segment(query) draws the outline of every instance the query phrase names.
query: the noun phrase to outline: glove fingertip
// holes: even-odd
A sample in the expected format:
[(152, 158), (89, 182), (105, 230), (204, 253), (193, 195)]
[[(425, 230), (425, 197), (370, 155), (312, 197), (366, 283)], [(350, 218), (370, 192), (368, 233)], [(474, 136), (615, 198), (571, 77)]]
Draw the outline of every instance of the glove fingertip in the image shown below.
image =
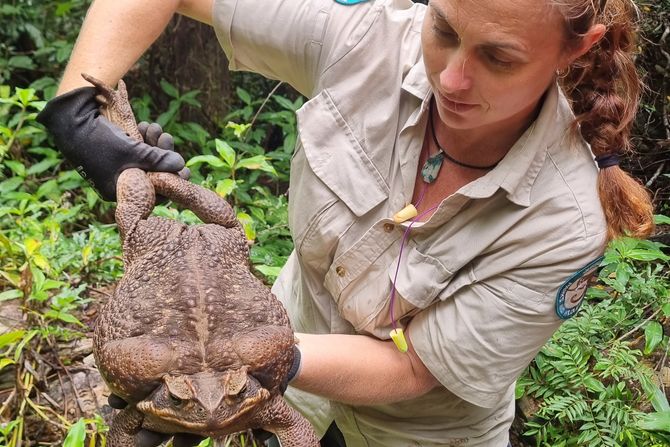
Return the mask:
[(187, 180), (190, 178), (191, 172), (189, 168), (185, 167), (176, 173), (181, 178), (185, 180)]
[(160, 137), (163, 133), (162, 128), (158, 123), (152, 122), (148, 127), (146, 133), (144, 137), (145, 142), (153, 146), (159, 146), (158, 141)]
[(142, 121), (137, 124), (137, 126), (139, 131), (143, 138), (146, 138), (146, 132), (149, 126), (149, 123), (145, 121)]
[(117, 409), (123, 409), (128, 405), (127, 402), (120, 397), (114, 394), (111, 394), (108, 398), (108, 403), (110, 407)]
[(159, 433), (153, 431), (142, 429), (135, 436), (136, 446), (141, 447), (155, 447), (166, 441), (169, 436), (165, 434)]
[(159, 161), (156, 167), (156, 171), (174, 172), (178, 172), (182, 170), (185, 166), (185, 162), (182, 156), (176, 152), (170, 151), (165, 151), (165, 152)]
[(197, 446), (201, 441), (205, 439), (205, 437), (197, 435), (191, 434), (187, 434), (181, 433), (183, 434), (176, 434), (173, 439), (173, 447), (188, 447)]
[(174, 140), (171, 134), (165, 132), (161, 134), (156, 143), (156, 146), (162, 149), (167, 150), (174, 151)]

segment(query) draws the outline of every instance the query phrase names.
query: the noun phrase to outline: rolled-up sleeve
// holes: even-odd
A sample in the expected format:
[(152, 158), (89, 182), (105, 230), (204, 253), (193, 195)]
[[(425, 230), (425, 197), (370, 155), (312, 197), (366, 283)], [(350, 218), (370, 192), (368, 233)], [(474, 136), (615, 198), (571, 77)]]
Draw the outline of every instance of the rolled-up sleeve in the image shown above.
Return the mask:
[(219, 41), (229, 60), (230, 69), (255, 72), (269, 78), (285, 81), (305, 96), (312, 96), (318, 77), (338, 53), (356, 44), (356, 36), (360, 34), (359, 26), (365, 26), (365, 18), (374, 7), (372, 2), (349, 6), (341, 5), (332, 0), (265, 0), (261, 2), (246, 0), (215, 0), (213, 8), (214, 27)]
[(497, 278), (486, 282), (473, 284), (460, 290), (453, 295), (424, 310), (413, 319), (409, 327), (409, 333), (413, 346), (421, 360), (436, 378), (449, 390), (464, 400), (482, 407), (493, 407), (503, 399), (509, 388), (547, 340), (560, 325), (561, 321), (554, 313), (554, 297), (536, 292), (505, 278)]

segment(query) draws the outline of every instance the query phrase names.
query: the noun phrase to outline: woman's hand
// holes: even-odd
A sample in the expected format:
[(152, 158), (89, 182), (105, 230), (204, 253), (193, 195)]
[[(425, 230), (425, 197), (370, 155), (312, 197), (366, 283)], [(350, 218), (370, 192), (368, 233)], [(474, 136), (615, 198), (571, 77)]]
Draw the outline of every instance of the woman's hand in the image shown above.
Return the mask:
[[(52, 99), (36, 119), (45, 126), (54, 138), (56, 146), (84, 177), (91, 182), (105, 200), (116, 200), (116, 181), (123, 170), (131, 167), (135, 167), (148, 171), (178, 172), (184, 168), (185, 163), (182, 157), (173, 151), (172, 136), (164, 134), (158, 125), (159, 134), (156, 138), (155, 145), (137, 141), (130, 137), (120, 128), (101, 115), (96, 97), (96, 89), (92, 87), (82, 87)], [(157, 132), (149, 132), (149, 125), (144, 134), (153, 138)], [(167, 146), (168, 150), (155, 146), (161, 143)]]

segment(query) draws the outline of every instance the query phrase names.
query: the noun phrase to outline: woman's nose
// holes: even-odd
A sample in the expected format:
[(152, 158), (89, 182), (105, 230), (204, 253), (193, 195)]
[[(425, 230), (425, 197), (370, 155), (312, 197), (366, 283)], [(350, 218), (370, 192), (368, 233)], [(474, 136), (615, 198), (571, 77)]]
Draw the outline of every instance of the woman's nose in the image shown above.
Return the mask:
[(468, 71), (468, 62), (467, 57), (463, 55), (459, 52), (451, 57), (443, 71), (440, 74), (440, 82), (443, 93), (452, 93), (464, 90), (468, 90), (472, 85), (472, 80), (469, 72)]

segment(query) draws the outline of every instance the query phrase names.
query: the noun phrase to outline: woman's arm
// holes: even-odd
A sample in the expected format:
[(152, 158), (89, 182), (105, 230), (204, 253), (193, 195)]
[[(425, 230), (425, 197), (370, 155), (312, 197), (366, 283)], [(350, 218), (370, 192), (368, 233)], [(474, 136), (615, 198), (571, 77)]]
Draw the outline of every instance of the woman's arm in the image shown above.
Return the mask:
[(440, 384), (419, 359), (410, 344), (409, 350), (405, 353), (400, 352), (391, 341), (383, 341), (362, 335), (318, 334), (297, 334), (301, 356), (300, 370), (290, 386), (338, 401), (358, 405), (368, 405), (385, 404), (417, 397), (426, 393)]
[(89, 9), (81, 29), (71, 57), (63, 76), (58, 92), (61, 94), (82, 86), (90, 86), (80, 75), (84, 71), (110, 85), (115, 85), (118, 81), (160, 35), (175, 12), (183, 14), (206, 23), (212, 23), (211, 9), (213, 0), (95, 0)]

